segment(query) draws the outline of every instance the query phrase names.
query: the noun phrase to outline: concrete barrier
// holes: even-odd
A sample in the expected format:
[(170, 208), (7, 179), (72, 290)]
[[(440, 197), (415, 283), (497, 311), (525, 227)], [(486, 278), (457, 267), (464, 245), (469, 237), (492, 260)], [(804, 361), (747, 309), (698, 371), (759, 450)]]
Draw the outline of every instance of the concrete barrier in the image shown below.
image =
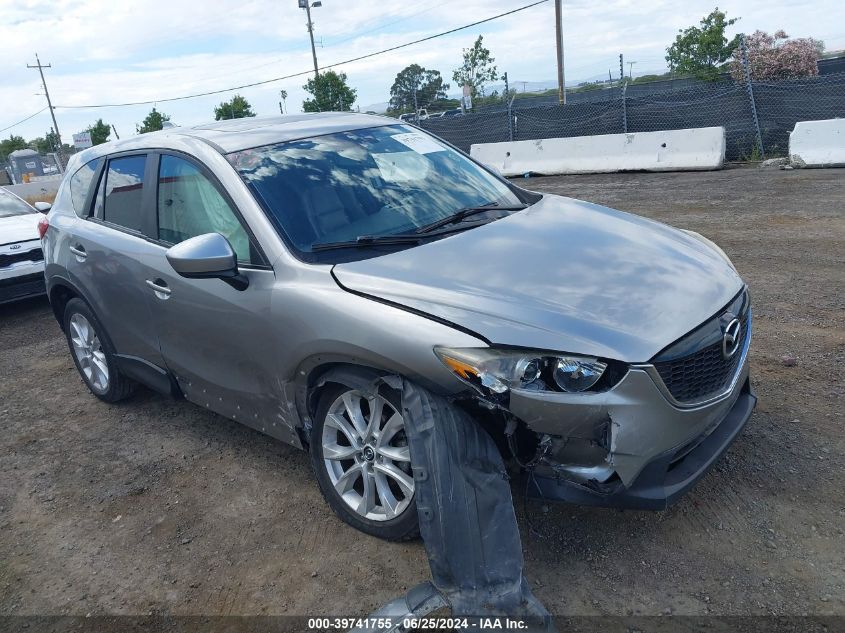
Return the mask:
[(3, 187), (18, 196), (24, 199), (35, 197), (55, 196), (61, 183), (61, 177), (41, 181), (12, 185), (8, 185)]
[(826, 120), (797, 122), (789, 138), (789, 152), (792, 165), (798, 167), (828, 167), (845, 166), (845, 119), (830, 119)]
[(563, 138), (480, 144), (471, 145), (471, 156), (507, 176), (516, 176), (531, 173), (545, 175), (591, 173), (607, 173), (623, 171), (674, 171), (719, 169), (724, 165), (726, 144), (724, 127), (705, 128)]

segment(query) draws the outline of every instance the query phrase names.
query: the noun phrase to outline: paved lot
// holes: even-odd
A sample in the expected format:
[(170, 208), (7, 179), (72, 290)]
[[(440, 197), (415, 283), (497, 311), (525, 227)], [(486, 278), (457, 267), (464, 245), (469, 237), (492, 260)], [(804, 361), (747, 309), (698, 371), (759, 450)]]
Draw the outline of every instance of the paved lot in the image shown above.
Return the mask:
[[(184, 402), (176, 402), (145, 391), (121, 405), (107, 406), (86, 392), (73, 367), (65, 343), (45, 301), (33, 300), (0, 310), (0, 614), (364, 614), (429, 575), (422, 543), (386, 544), (356, 532), (336, 519), (321, 499), (304, 454)], [(754, 303), (753, 381), (761, 401), (746, 431), (715, 470), (679, 504), (662, 513), (628, 512), (526, 503), (515, 490), (529, 578), (542, 601), (557, 614), (845, 614), (845, 432), (845, 170), (785, 171), (735, 169), (712, 173), (607, 175), (531, 179), (520, 183), (536, 189), (591, 200), (698, 231), (722, 245), (750, 284)], [(797, 366), (784, 366), (783, 355), (797, 357)]]

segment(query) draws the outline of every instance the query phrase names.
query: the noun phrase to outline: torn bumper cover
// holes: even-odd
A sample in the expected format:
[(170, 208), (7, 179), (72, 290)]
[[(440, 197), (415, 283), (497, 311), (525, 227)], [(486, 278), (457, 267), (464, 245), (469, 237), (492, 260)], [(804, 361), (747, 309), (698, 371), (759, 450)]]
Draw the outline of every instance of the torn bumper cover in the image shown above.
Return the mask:
[(584, 505), (657, 510), (665, 508), (688, 490), (712, 467), (743, 429), (756, 403), (756, 397), (750, 387), (747, 357), (743, 357), (740, 367), (727, 393), (706, 403), (691, 407), (680, 407), (669, 401), (649, 367), (632, 367), (626, 376), (609, 392), (593, 394), (553, 394), (513, 390), (508, 409), (534, 432), (551, 437), (550, 449), (533, 472), (529, 495)]

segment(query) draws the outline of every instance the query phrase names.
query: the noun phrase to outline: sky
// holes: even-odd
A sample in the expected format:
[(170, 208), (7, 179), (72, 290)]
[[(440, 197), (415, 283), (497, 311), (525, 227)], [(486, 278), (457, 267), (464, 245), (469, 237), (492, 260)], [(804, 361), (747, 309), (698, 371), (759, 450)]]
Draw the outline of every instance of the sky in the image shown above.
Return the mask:
[[(41, 62), (52, 66), (44, 71), (64, 142), (100, 118), (115, 126), (121, 138), (132, 135), (153, 104), (121, 107), (68, 107), (156, 100), (231, 87), (313, 70), (305, 13), (294, 0), (0, 0), (3, 51), (0, 55), (0, 131), (47, 106), (37, 70), (27, 68), (38, 52)], [(456, 93), (451, 71), (461, 64), (461, 51), (482, 34), (500, 72), (507, 71), (513, 88), (522, 90), (522, 81), (554, 83), (556, 76), (554, 2), (550, 0), (533, 8), (443, 37), (361, 61), (333, 66), (347, 75), (350, 85), (357, 89), (360, 110), (387, 101), (395, 75), (411, 62), (440, 71)], [(579, 0), (564, 2), (565, 67), (567, 84), (607, 77), (608, 69), (618, 75), (618, 53), (634, 63), (633, 75), (665, 71), (665, 50), (680, 29), (696, 23), (714, 8), (717, 0)], [(322, 7), (312, 9), (319, 65), (328, 65), (446, 31), (528, 4), (533, 0), (397, 0), (390, 2), (367, 0), (322, 0)], [(830, 50), (845, 49), (845, 4), (840, 0), (720, 0), (717, 5), (731, 17), (741, 17), (729, 33), (784, 29), (790, 36), (822, 39)], [(244, 96), (259, 115), (279, 114), (279, 90), (287, 90), (287, 112), (299, 112), (306, 94), (302, 88), (306, 75), (206, 97), (155, 104), (178, 125), (191, 125), (213, 120), (213, 107), (238, 92)], [(28, 139), (43, 135), (53, 126), (47, 109), (31, 119), (0, 133), (4, 139), (13, 133)]]

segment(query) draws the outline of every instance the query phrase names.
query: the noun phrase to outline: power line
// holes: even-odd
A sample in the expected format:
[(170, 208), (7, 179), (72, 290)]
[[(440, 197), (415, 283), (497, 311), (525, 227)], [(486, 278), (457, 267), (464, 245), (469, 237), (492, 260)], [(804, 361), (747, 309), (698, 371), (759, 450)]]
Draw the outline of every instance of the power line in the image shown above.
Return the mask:
[(40, 110), (15, 123), (8, 126), (4, 128), (0, 129), (0, 133), (4, 132), (25, 122), (31, 119), (45, 111), (48, 107), (47, 105)]
[[(217, 90), (203, 92), (183, 96), (122, 103), (67, 106), (59, 105), (55, 108), (70, 109), (87, 109), (144, 105), (176, 101), (218, 94), (263, 85), (310, 74), (313, 70), (307, 70), (288, 75)], [(544, 3), (550, 0), (540, 0), (503, 13), (440, 33), (378, 51), (353, 58), (319, 67), (318, 70), (325, 70), (330, 68), (363, 60), (448, 35), (513, 14)]]

